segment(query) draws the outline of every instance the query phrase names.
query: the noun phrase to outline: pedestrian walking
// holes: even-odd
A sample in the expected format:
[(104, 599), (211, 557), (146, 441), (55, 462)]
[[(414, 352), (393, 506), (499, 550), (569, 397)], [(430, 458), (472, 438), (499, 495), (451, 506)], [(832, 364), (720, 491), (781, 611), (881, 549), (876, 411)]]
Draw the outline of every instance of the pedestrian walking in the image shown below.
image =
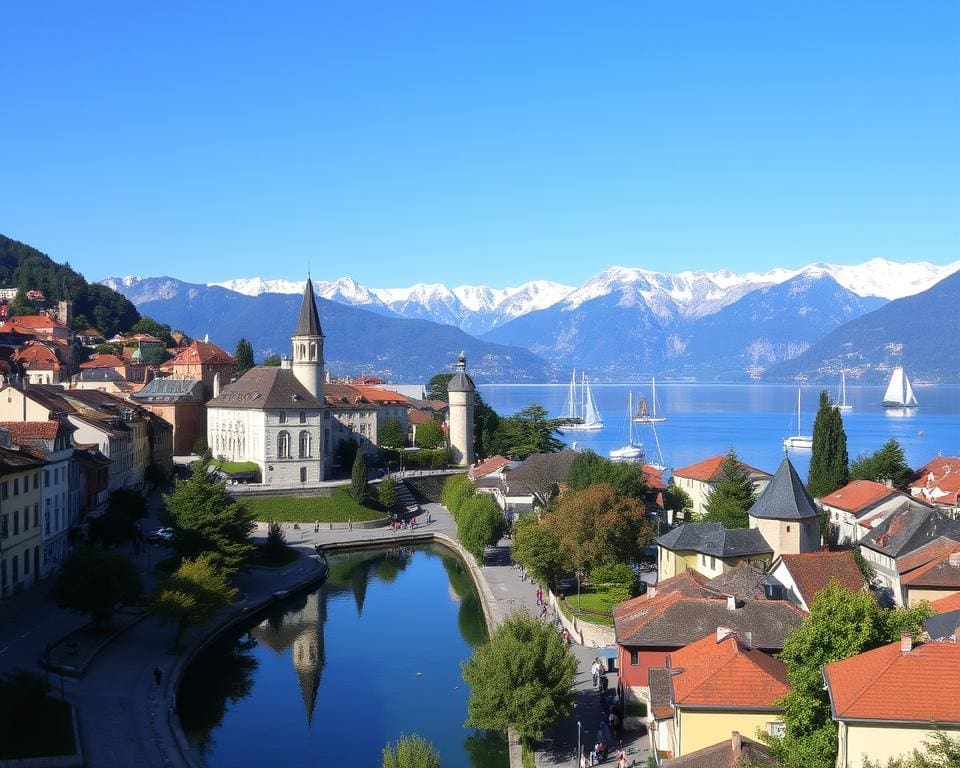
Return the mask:
[(162, 679), (162, 669), (158, 666), (154, 668), (153, 673), (155, 680), (156, 686), (160, 687)]
[(315, 522), (315, 526), (314, 529), (315, 533), (319, 533), (320, 522), (318, 518)]
[(599, 659), (595, 658), (591, 666), (592, 683), (593, 687), (597, 689), (599, 681), (599, 667), (598, 660)]
[(547, 614), (547, 607), (545, 604), (542, 608), (540, 615), (540, 619), (542, 620), (546, 618)]

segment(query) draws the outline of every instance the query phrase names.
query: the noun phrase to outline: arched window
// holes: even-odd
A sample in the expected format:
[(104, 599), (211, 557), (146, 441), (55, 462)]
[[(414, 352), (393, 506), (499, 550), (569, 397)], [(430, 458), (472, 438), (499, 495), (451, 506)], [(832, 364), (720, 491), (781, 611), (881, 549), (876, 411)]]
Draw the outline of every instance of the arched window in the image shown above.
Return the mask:
[(299, 432), (299, 458), (308, 458), (311, 456), (312, 442), (312, 438), (310, 434), (306, 429)]
[(278, 433), (278, 458), (282, 459), (291, 457), (290, 433), (284, 430)]

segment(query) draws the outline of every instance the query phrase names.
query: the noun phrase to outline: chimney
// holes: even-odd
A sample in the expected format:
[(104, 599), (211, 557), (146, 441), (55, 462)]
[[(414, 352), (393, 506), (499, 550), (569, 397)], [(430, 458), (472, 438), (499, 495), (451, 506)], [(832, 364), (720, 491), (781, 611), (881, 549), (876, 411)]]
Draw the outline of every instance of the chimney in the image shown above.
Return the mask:
[(285, 356), (281, 358), (281, 369), (292, 369), (292, 362), (291, 357)]
[(728, 627), (718, 626), (716, 632), (716, 642), (719, 643), (721, 642), (729, 636), (737, 634), (735, 630)]
[(742, 601), (738, 601), (736, 595), (726, 595), (727, 603), (727, 609), (732, 611), (742, 607), (743, 605)]
[(912, 635), (908, 632), (901, 633), (900, 647), (901, 653), (906, 654), (911, 652), (912, 648)]
[(0, 447), (7, 448), (11, 448), (10, 434), (9, 430), (4, 428), (0, 428)]
[(731, 751), (735, 754), (740, 754), (742, 751), (742, 747), (743, 747), (741, 734), (737, 731), (733, 731), (731, 734)]
[(220, 373), (218, 372), (214, 374), (213, 381), (213, 398), (219, 397), (221, 385)]

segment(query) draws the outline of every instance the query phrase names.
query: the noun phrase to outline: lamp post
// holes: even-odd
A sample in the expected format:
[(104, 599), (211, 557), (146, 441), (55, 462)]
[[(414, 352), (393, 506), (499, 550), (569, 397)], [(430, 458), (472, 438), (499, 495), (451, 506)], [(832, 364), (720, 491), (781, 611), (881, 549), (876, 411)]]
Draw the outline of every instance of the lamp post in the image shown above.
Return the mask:
[(581, 721), (578, 719), (577, 724), (578, 729), (577, 746), (576, 753), (577, 767), (579, 768), (582, 751), (581, 726)]

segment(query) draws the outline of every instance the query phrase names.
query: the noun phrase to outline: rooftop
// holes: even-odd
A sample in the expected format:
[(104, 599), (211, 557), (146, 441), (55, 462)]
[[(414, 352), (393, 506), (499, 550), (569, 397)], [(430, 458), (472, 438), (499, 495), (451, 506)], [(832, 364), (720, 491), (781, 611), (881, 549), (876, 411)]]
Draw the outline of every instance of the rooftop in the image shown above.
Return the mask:
[(740, 768), (745, 765), (754, 766), (774, 766), (776, 762), (765, 745), (734, 732), (729, 739), (677, 758), (666, 760), (660, 763), (661, 768)]
[(925, 546), (943, 536), (960, 540), (960, 521), (953, 520), (942, 513), (914, 499), (907, 499), (899, 508), (862, 538), (860, 544), (893, 558), (898, 559)]
[(728, 529), (719, 523), (686, 523), (661, 536), (656, 540), (657, 544), (672, 551), (692, 551), (724, 559), (753, 556), (772, 553), (772, 549), (758, 529)]
[(911, 491), (914, 495), (921, 495), (928, 502), (956, 506), (960, 501), (960, 458), (938, 456), (919, 469), (910, 487)]
[(322, 404), (297, 379), (291, 369), (268, 366), (258, 366), (247, 371), (239, 380), (224, 387), (218, 396), (208, 402), (206, 407), (240, 409), (319, 408)]
[(866, 511), (871, 507), (893, 496), (904, 495), (900, 491), (880, 483), (868, 480), (855, 480), (819, 500), (822, 504), (858, 515)]
[(784, 458), (775, 474), (752, 507), (747, 511), (751, 518), (782, 520), (802, 520), (819, 517), (820, 512), (788, 458)]
[(805, 604), (809, 607), (815, 595), (833, 580), (837, 580), (846, 589), (853, 592), (862, 591), (866, 586), (866, 582), (857, 564), (852, 551), (840, 551), (834, 552), (821, 551), (809, 553), (781, 555), (780, 560), (786, 567), (793, 579), (799, 593)]
[[(724, 455), (717, 455), (693, 464), (673, 470), (672, 475), (704, 482), (713, 482), (719, 478), (720, 467), (725, 457)], [(753, 477), (770, 477), (769, 473), (741, 462), (741, 466), (745, 467)]]
[(173, 359), (167, 365), (223, 364), (228, 365), (235, 365), (235, 358), (216, 345), (205, 341), (193, 341), (190, 345), (180, 350)]

